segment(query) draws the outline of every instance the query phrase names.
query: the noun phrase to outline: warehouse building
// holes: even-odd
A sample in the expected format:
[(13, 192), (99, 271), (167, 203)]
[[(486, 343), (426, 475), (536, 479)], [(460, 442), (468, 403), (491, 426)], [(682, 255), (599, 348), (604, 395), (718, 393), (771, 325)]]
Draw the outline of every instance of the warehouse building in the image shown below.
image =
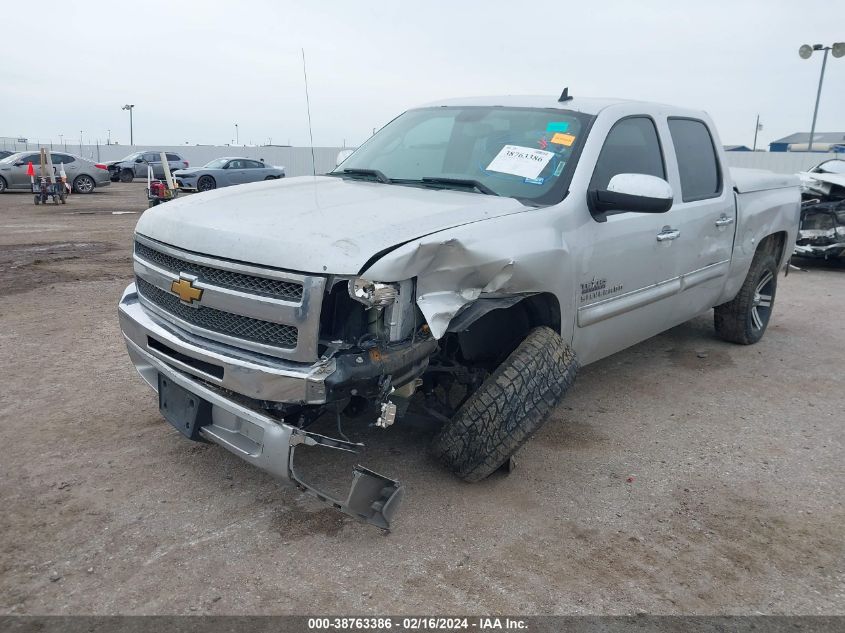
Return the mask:
[[(841, 152), (845, 151), (845, 132), (825, 132), (827, 133), (816, 132), (813, 136), (813, 152)], [(774, 152), (801, 151), (807, 151), (809, 144), (810, 133), (795, 133), (774, 141), (769, 144), (769, 151)]]

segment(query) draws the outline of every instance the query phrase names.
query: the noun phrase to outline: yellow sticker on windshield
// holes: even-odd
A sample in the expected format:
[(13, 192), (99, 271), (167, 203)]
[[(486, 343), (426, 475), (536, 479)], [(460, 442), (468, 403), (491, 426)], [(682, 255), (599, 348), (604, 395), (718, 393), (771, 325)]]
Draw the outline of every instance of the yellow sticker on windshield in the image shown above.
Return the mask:
[(576, 137), (570, 134), (559, 133), (555, 133), (551, 139), (551, 143), (568, 146), (570, 146), (575, 142)]

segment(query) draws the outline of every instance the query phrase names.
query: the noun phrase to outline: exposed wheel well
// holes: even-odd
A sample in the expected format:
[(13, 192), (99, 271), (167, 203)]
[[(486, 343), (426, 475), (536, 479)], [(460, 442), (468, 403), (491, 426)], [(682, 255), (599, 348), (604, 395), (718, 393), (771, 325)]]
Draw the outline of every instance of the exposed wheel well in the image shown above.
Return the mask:
[(782, 263), (782, 258), (784, 254), (784, 250), (787, 236), (786, 232), (783, 231), (771, 234), (762, 239), (758, 245), (757, 251), (768, 252), (774, 256), (779, 265)]
[(561, 333), (561, 321), (560, 306), (556, 297), (550, 293), (542, 293), (515, 299), (515, 303), (499, 299), (481, 299), (475, 303), (467, 313), (470, 318), (459, 320), (457, 328), (448, 332), (446, 336), (454, 340), (457, 344), (464, 359), (475, 362), (498, 362), (510, 354), (534, 327), (547, 326), (557, 333)]

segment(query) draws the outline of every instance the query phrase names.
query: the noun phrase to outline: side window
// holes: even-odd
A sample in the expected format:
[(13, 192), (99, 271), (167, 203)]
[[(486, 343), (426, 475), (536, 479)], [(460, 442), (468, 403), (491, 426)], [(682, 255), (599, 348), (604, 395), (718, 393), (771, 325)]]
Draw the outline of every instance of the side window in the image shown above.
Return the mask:
[(167, 153), (166, 156), (168, 161), (173, 161), (177, 162), (182, 160), (177, 154)]
[(240, 169), (242, 168), (242, 164), (240, 160), (231, 160), (228, 165), (228, 169)]
[(28, 156), (24, 156), (21, 160), (22, 160), (24, 166), (31, 162), (32, 162), (35, 167), (40, 166), (40, 154), (33, 154)]
[(247, 169), (248, 168), (264, 168), (265, 166), (264, 164), (258, 161), (251, 160), (249, 161), (245, 161)]
[(643, 116), (625, 118), (616, 123), (609, 133), (599, 156), (589, 189), (605, 190), (613, 176), (624, 173), (633, 173), (651, 175), (666, 179), (662, 153), (655, 125), (650, 118)]
[(68, 164), (72, 163), (76, 160), (71, 156), (63, 154), (55, 154), (55, 153), (51, 155), (52, 161), (54, 165), (63, 164)]
[(151, 152), (148, 152), (143, 155), (144, 160), (150, 163), (157, 162), (161, 162), (159, 154)]
[(721, 194), (722, 188), (720, 169), (711, 135), (707, 127), (702, 121), (690, 119), (669, 118), (668, 123), (678, 163), (682, 193), (682, 200), (686, 202), (715, 197)]

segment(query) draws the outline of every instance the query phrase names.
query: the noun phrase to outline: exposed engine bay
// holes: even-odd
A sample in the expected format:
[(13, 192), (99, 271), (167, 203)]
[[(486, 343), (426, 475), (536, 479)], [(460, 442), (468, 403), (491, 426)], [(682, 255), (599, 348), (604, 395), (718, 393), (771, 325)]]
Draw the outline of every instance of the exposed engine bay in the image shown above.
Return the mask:
[(794, 252), (795, 256), (827, 259), (845, 257), (845, 160), (833, 159), (824, 162), (807, 172), (799, 174), (802, 181), (802, 205), (799, 232)]

